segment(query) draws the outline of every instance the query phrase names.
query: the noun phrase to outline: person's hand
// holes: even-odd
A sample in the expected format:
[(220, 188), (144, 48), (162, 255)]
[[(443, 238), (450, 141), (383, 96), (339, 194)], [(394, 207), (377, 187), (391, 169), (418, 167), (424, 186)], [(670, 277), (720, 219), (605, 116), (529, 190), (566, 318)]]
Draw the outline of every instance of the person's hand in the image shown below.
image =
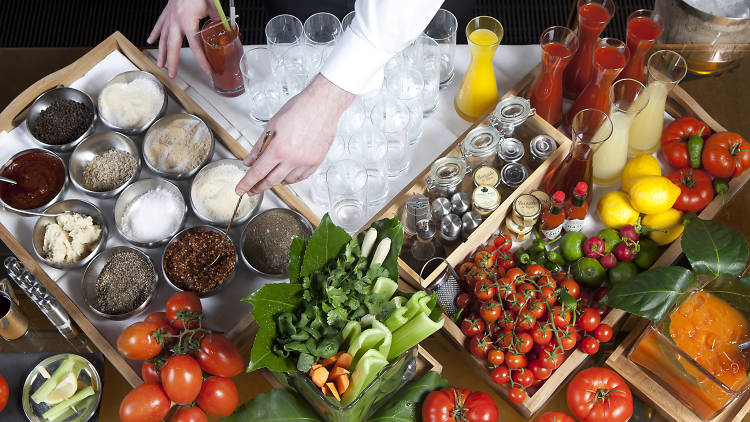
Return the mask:
[(200, 19), (210, 15), (213, 19), (218, 16), (215, 6), (211, 0), (169, 0), (157, 21), (147, 41), (150, 45), (159, 39), (157, 65), (162, 68), (166, 62), (169, 72), (169, 76), (173, 78), (177, 75), (179, 56), (183, 35), (185, 35), (199, 65), (207, 74), (211, 74), (211, 69), (202, 47), (202, 42), (198, 33)]
[(274, 135), (259, 158), (262, 142), (262, 137), (256, 143), (252, 150), (244, 160), (245, 165), (252, 166), (238, 184), (235, 190), (239, 196), (245, 193), (256, 194), (281, 183), (288, 184), (297, 182), (310, 176), (324, 159), (334, 137), (340, 116), (352, 102), (355, 96), (333, 84), (319, 73), (302, 92), (288, 101), (268, 122), (263, 132), (272, 131)]

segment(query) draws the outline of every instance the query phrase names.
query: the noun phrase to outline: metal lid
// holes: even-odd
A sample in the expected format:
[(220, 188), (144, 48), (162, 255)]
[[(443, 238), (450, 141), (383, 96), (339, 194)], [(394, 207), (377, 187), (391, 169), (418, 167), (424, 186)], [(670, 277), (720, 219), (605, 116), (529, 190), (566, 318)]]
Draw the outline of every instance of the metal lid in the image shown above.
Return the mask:
[(500, 203), (500, 194), (496, 188), (488, 186), (479, 186), (473, 191), (472, 198), (473, 199), (472, 203), (475, 208), (481, 211), (491, 211), (497, 208)]
[(459, 215), (464, 213), (469, 210), (471, 205), (471, 201), (468, 194), (464, 192), (456, 192), (451, 198), (451, 209), (452, 213)]
[(553, 138), (546, 135), (538, 135), (530, 140), (529, 148), (532, 156), (533, 157), (538, 160), (545, 160), (549, 157), (556, 151), (557, 145)]
[(516, 188), (524, 182), (528, 176), (528, 171), (522, 164), (518, 163), (507, 163), (501, 170), (501, 180), (503, 184), (507, 186), (512, 188)]
[(502, 137), (497, 131), (497, 130), (490, 126), (478, 126), (467, 134), (462, 143), (462, 151), (466, 156), (483, 157), (494, 154)]
[(440, 230), (441, 238), (448, 241), (453, 241), (457, 239), (461, 233), (462, 225), (462, 220), (457, 215), (453, 214), (448, 214), (443, 216), (440, 223)]
[(462, 233), (463, 237), (467, 237), (480, 225), (482, 221), (482, 217), (477, 213), (473, 211), (470, 211), (462, 216)]
[(507, 163), (518, 162), (524, 155), (525, 150), (522, 142), (515, 138), (505, 138), (498, 146), (498, 155), (501, 159)]
[(497, 187), (500, 181), (500, 177), (499, 173), (495, 168), (488, 166), (481, 166), (474, 171), (473, 178), (473, 182), (475, 187), (482, 186), (486, 186)]
[(417, 228), (416, 232), (419, 239), (422, 240), (429, 240), (433, 238), (437, 232), (436, 225), (433, 221), (429, 220), (424, 220), (417, 223)]
[(450, 214), (451, 210), (451, 204), (448, 198), (440, 197), (435, 199), (432, 203), (431, 211), (432, 219), (436, 221), (440, 221), (446, 215)]
[(513, 218), (515, 222), (525, 227), (533, 226), (537, 220), (541, 212), (541, 203), (539, 199), (530, 194), (521, 194), (513, 201)]
[(514, 128), (522, 124), (531, 116), (535, 114), (535, 109), (531, 108), (530, 101), (522, 97), (508, 97), (499, 102), (495, 108), (491, 116), (496, 123), (504, 127)]
[(435, 161), (432, 165), (428, 176), (426, 180), (428, 187), (441, 186), (456, 186), (461, 183), (467, 171), (466, 161), (459, 157), (444, 157)]
[(533, 191), (529, 194), (535, 197), (540, 201), (542, 209), (548, 209), (551, 203), (550, 195), (548, 194), (544, 191), (540, 189), (538, 189)]

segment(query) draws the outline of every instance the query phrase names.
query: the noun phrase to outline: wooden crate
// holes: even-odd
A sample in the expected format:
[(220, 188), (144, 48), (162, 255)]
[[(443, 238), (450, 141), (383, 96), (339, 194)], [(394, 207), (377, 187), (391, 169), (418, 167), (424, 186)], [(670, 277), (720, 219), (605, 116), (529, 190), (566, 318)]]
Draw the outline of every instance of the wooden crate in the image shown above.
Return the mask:
[[(186, 111), (203, 119), (213, 132), (216, 138), (237, 158), (243, 158), (249, 152), (241, 145), (170, 78), (119, 32), (115, 32), (101, 43), (73, 63), (43, 78), (25, 90), (10, 103), (0, 114), (0, 130), (9, 131), (23, 122), (25, 109), (43, 92), (60, 85), (67, 86), (80, 78), (110, 53), (118, 51), (128, 58), (139, 69), (150, 72), (159, 79), (170, 96)], [(4, 226), (0, 224), (0, 239), (8, 246), (11, 251), (60, 303), (79, 327), (133, 387), (142, 383), (140, 377), (119, 353), (114, 345), (109, 342), (86, 317), (71, 299), (49, 276), (31, 255)], [(295, 195), (284, 186), (277, 186), (272, 190), (285, 204), (301, 213), (314, 225), (319, 224), (319, 218)], [(243, 318), (231, 332), (235, 336), (248, 326), (247, 320)]]

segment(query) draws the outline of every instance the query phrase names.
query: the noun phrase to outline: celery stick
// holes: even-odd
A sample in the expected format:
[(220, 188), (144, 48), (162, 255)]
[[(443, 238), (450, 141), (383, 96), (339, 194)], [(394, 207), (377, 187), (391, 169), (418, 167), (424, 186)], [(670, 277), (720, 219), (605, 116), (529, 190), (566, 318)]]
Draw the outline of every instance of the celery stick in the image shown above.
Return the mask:
[(389, 351), (388, 360), (392, 360), (407, 350), (414, 346), (440, 329), (443, 325), (443, 320), (442, 318), (437, 321), (432, 320), (426, 313), (420, 313), (394, 332), (392, 333), (393, 339), (390, 352)]
[(361, 333), (350, 342), (348, 352), (353, 358), (352, 365), (356, 365), (358, 361), (363, 355), (363, 354), (372, 349), (385, 338), (385, 333), (381, 330), (377, 328), (371, 328), (361, 332)]
[(411, 319), (419, 312), (421, 307), (419, 302), (422, 298), (426, 297), (426, 293), (423, 291), (415, 292), (407, 302), (406, 306), (408, 309), (407, 313), (404, 315), (407, 319)]
[(69, 355), (58, 367), (51, 376), (51, 377), (44, 382), (34, 393), (30, 398), (37, 404), (44, 402), (49, 394), (68, 373), (72, 372), (75, 361), (73, 355)]
[(361, 328), (360, 324), (356, 321), (349, 321), (344, 327), (341, 334), (342, 336), (342, 344), (350, 341), (361, 333)]
[(386, 327), (392, 332), (399, 328), (409, 320), (406, 315), (410, 308), (403, 306), (402, 307), (395, 309), (385, 322)]
[(89, 386), (80, 390), (70, 398), (54, 406), (42, 415), (46, 419), (53, 419), (57, 417), (71, 407), (86, 398), (95, 394), (95, 392), (92, 386)]
[(396, 308), (400, 308), (406, 304), (407, 303), (407, 299), (405, 297), (401, 296), (395, 296), (390, 299), (390, 302), (394, 304)]
[[(49, 419), (48, 422), (64, 421), (65, 420), (76, 413), (71, 406), (62, 413), (54, 417)], [(78, 409), (87, 409), (92, 403), (95, 398), (94, 396), (89, 396), (81, 401), (74, 406)]]
[(378, 351), (384, 356), (388, 356), (392, 342), (392, 333), (384, 324), (379, 321), (375, 320), (373, 323), (373, 328), (379, 329), (384, 332), (384, 338), (381, 343), (376, 346)]
[(397, 282), (385, 277), (379, 277), (374, 284), (373, 287), (372, 293), (386, 300), (390, 299), (398, 288), (398, 284)]
[(432, 312), (432, 308), (430, 306), (431, 301), (432, 303), (432, 298), (431, 296), (428, 296), (421, 298), (418, 302), (419, 307), (419, 311), (428, 315)]
[(366, 352), (354, 368), (350, 378), (351, 382), (349, 386), (342, 396), (342, 406), (346, 406), (355, 400), (368, 385), (376, 378), (380, 371), (388, 365), (388, 361), (376, 349), (371, 349)]
[(359, 321), (360, 325), (365, 328), (370, 327), (372, 326), (372, 322), (376, 319), (375, 315), (371, 314), (365, 314)]

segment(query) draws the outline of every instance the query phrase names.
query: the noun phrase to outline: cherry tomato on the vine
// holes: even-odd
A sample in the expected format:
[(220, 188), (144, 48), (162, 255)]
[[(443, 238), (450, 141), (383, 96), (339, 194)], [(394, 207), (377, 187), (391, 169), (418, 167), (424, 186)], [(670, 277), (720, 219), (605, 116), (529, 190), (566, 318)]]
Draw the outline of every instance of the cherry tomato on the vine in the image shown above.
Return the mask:
[(532, 328), (531, 334), (535, 343), (543, 346), (549, 344), (552, 339), (553, 335), (552, 329), (546, 324), (541, 324), (539, 322)]
[(485, 331), (485, 322), (481, 319), (474, 316), (468, 316), (463, 319), (461, 323), (461, 329), (462, 333), (468, 337), (473, 337)]
[(551, 307), (552, 319), (554, 325), (558, 328), (564, 328), (568, 326), (570, 322), (571, 317), (571, 313), (567, 309), (563, 311), (562, 307), (558, 305)]
[(577, 322), (577, 326), (582, 330), (587, 332), (592, 331), (598, 327), (600, 323), (600, 316), (597, 310), (589, 307), (590, 308), (586, 308), (579, 318)]
[(512, 246), (512, 240), (510, 236), (506, 234), (501, 234), (494, 238), (493, 242), (496, 249), (500, 251), (505, 252), (509, 251)]
[(611, 327), (607, 324), (600, 324), (594, 331), (595, 338), (601, 342), (607, 342), (611, 339), (613, 335), (613, 331)]
[(472, 303), (472, 295), (468, 293), (465, 292), (460, 294), (456, 297), (455, 304), (457, 308), (462, 309), (466, 308), (468, 306)]
[[(199, 298), (195, 293), (189, 292), (177, 292), (169, 298), (165, 306), (166, 316), (172, 326), (178, 329), (184, 329), (183, 322), (179, 319), (177, 315), (179, 311), (185, 311), (197, 314), (202, 314), (202, 306)], [(194, 328), (198, 326), (198, 321), (194, 319), (191, 319), (188, 324), (189, 328)]]
[(479, 336), (472, 337), (470, 341), (470, 350), (472, 354), (478, 357), (482, 358), (486, 357), (492, 345), (492, 341), (488, 336), (482, 335), (477, 335)]
[(540, 358), (542, 365), (546, 368), (553, 370), (558, 368), (565, 361), (564, 351), (552, 342), (544, 347), (540, 353)]
[(581, 348), (585, 353), (590, 354), (594, 354), (598, 352), (599, 348), (599, 341), (593, 337), (584, 337), (581, 343)]
[[(500, 347), (505, 348), (507, 349), (512, 343), (513, 342), (514, 334), (512, 330), (505, 330), (497, 336), (496, 344), (500, 346)], [(507, 356), (506, 359), (507, 361)]]
[(492, 322), (497, 321), (500, 317), (502, 312), (502, 308), (501, 304), (495, 301), (483, 304), (480, 310), (480, 315), (485, 322)]
[(506, 277), (512, 282), (516, 282), (516, 279), (525, 275), (524, 271), (518, 267), (514, 267), (506, 271)]
[(216, 333), (212, 333), (205, 336), (200, 343), (200, 349), (196, 355), (196, 359), (203, 370), (211, 374), (230, 378), (242, 372), (245, 367), (244, 358), (235, 345), (223, 335)]
[(495, 296), (496, 292), (495, 282), (488, 280), (483, 282), (474, 284), (474, 291), (475, 297), (479, 300), (483, 302), (488, 302), (492, 300)]
[(527, 312), (537, 320), (543, 317), (546, 312), (546, 306), (544, 300), (532, 301), (527, 308)]
[(530, 387), (534, 383), (535, 379), (533, 372), (527, 368), (523, 368), (517, 371), (513, 371), (512, 376), (513, 381), (519, 384), (524, 387)]
[(497, 348), (493, 348), (489, 350), (487, 357), (488, 362), (492, 365), (502, 365), (504, 361), (504, 352), (501, 350)]
[(530, 361), (527, 367), (530, 371), (531, 370), (537, 380), (545, 380), (551, 376), (553, 370), (548, 368), (544, 367), (540, 359), (535, 359)]
[(508, 392), (509, 400), (513, 403), (514, 403), (518, 404), (523, 402), (526, 398), (526, 393), (523, 389), (516, 387), (511, 387)]
[(493, 370), (492, 375), (492, 379), (495, 384), (499, 385), (503, 385), (507, 384), (510, 380), (510, 372), (507, 366), (499, 366)]
[(159, 344), (156, 338), (151, 335), (154, 331), (158, 330), (159, 326), (149, 322), (135, 322), (120, 333), (117, 340), (117, 347), (119, 352), (126, 358), (136, 360), (148, 360), (153, 358), (159, 354), (162, 350), (163, 346)]
[(161, 382), (168, 397), (175, 403), (184, 405), (192, 403), (199, 395), (203, 381), (201, 368), (197, 361), (191, 357), (186, 355), (176, 355), (171, 357), (160, 371)]
[(549, 270), (542, 266), (538, 264), (531, 264), (533, 265), (529, 265), (526, 269), (526, 274), (534, 276), (539, 276), (549, 274)]
[(209, 415), (222, 417), (226, 417), (233, 413), (237, 406), (239, 401), (237, 389), (233, 381), (229, 378), (218, 376), (212, 376), (205, 380), (197, 398), (197, 405)]
[(167, 415), (171, 407), (170, 399), (166, 395), (164, 390), (160, 385), (152, 384), (142, 384), (131, 391), (125, 396), (121, 403), (119, 410), (119, 417), (122, 422), (157, 422), (163, 420)]
[(512, 369), (516, 369), (525, 368), (528, 362), (526, 357), (521, 354), (516, 354), (509, 352), (505, 354), (505, 364), (508, 368)]
[(204, 412), (199, 408), (194, 406), (189, 406), (187, 407), (182, 407), (170, 418), (170, 422), (208, 422), (208, 419)]
[(523, 333), (518, 334), (515, 343), (516, 351), (522, 354), (528, 353), (532, 348), (534, 344), (533, 340), (532, 335), (526, 332), (521, 332)]
[(576, 299), (579, 299), (581, 291), (580, 286), (574, 279), (566, 279), (561, 283), (561, 288), (567, 292), (571, 296)]
[(141, 376), (145, 384), (161, 384), (160, 378), (158, 372), (154, 363), (147, 361), (142, 363), (141, 370)]
[(484, 269), (490, 269), (494, 266), (494, 261), (492, 253), (486, 250), (479, 250), (475, 255), (474, 260), (474, 264), (478, 267)]

